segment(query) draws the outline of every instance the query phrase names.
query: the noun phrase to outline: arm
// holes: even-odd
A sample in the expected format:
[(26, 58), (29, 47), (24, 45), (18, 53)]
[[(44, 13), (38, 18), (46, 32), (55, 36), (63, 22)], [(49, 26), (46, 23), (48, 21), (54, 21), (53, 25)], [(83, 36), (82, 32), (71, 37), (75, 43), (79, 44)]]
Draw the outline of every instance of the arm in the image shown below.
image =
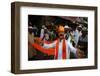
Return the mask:
[(75, 57), (79, 58), (83, 58), (84, 56), (84, 52), (79, 49), (74, 48), (71, 43), (68, 43), (68, 48), (70, 48), (70, 50), (73, 54), (74, 52)]
[(77, 49), (73, 47), (71, 43), (69, 41), (68, 43), (68, 47), (72, 53), (74, 53), (75, 56), (77, 56), (76, 51), (77, 53)]

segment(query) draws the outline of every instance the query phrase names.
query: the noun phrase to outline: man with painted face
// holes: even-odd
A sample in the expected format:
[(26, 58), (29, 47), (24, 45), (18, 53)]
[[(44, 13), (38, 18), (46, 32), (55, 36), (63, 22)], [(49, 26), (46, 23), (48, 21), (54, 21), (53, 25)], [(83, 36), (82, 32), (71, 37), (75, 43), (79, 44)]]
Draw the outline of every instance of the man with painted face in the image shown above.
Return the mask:
[(65, 30), (64, 32), (64, 27), (60, 25), (58, 28), (58, 39), (53, 42), (54, 43), (47, 44), (42, 42), (42, 46), (45, 48), (55, 48), (55, 52), (54, 59), (69, 59), (70, 57), (70, 52), (74, 53), (75, 56), (78, 57), (82, 54), (84, 53), (80, 51), (80, 50), (73, 47), (72, 44), (71, 44), (64, 38), (64, 34)]
[(78, 44), (78, 48), (80, 48), (83, 52), (84, 50), (85, 58), (87, 58), (88, 54), (87, 56), (88, 52), (88, 36), (87, 31), (88, 31), (86, 27), (83, 27), (82, 30), (82, 34), (79, 38)]

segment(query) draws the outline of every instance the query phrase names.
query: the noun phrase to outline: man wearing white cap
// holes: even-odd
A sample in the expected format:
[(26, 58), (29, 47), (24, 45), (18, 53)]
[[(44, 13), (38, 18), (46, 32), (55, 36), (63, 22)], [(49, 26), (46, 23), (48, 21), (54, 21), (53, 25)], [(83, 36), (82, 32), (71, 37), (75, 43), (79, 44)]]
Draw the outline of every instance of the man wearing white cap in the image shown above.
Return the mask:
[(69, 33), (70, 27), (67, 25), (66, 24), (64, 28), (65, 30), (65, 38), (67, 41), (70, 35), (70, 31)]

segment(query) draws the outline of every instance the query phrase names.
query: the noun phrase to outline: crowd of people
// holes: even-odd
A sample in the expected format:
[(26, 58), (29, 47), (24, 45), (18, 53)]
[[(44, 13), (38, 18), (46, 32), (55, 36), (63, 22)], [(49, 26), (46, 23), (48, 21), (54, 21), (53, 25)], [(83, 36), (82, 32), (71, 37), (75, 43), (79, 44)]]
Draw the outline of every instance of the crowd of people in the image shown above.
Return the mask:
[[(40, 29), (34, 25), (35, 26), (28, 26), (28, 33), (29, 31), (28, 36), (29, 34), (28, 40), (30, 43), (34, 43), (34, 38), (37, 37), (41, 39), (43, 43), (44, 42), (53, 43), (55, 41), (59, 38), (59, 34), (58, 29), (62, 26), (62, 29), (64, 29), (63, 32), (63, 34), (60, 34), (61, 35), (62, 35), (63, 39), (64, 39), (69, 43), (71, 43), (69, 44), (73, 46), (72, 47), (80, 49), (83, 53), (82, 54), (84, 53), (85, 54), (80, 56), (83, 56), (80, 58), (87, 58), (88, 56), (88, 30), (86, 29), (89, 29), (82, 24), (77, 24), (79, 25), (73, 24), (73, 27), (71, 27), (68, 25), (62, 25), (60, 24), (58, 25), (52, 27), (54, 28), (50, 27), (48, 28), (47, 26), (43, 25), (41, 27), (41, 29)], [(76, 55), (75, 57), (73, 54), (69, 56), (71, 57), (69, 58), (76, 58)], [(30, 52), (29, 53), (30, 57), (31, 57), (34, 55)], [(33, 51), (36, 52), (33, 54), (36, 54), (37, 51)], [(34, 49), (32, 46), (32, 51)], [(70, 50), (72, 51), (71, 48)], [(44, 48), (46, 48), (45, 46)], [(30, 55), (31, 53), (32, 55)], [(52, 56), (51, 58), (53, 58)]]

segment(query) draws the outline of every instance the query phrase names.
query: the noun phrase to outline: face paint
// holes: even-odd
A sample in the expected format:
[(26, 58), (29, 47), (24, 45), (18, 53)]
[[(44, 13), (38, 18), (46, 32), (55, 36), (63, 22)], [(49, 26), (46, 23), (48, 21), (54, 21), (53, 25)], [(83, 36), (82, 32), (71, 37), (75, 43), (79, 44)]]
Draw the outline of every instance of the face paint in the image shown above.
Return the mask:
[(64, 33), (59, 33), (59, 38), (62, 38), (60, 39), (64, 38)]

